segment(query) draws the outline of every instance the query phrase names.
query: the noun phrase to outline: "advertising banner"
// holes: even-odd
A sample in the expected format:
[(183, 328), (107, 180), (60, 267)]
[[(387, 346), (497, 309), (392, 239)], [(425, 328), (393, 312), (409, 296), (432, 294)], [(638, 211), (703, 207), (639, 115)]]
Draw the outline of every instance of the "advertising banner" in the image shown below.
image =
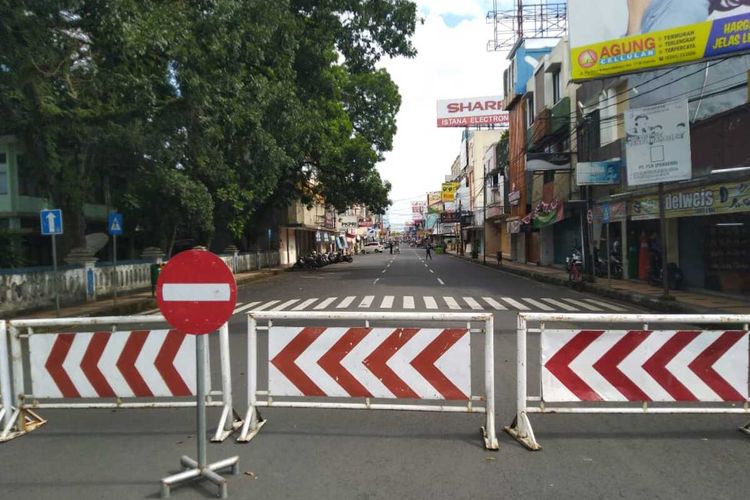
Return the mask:
[(446, 224), (455, 224), (460, 223), (461, 219), (461, 214), (457, 212), (443, 212), (441, 216), (441, 223)]
[(441, 198), (443, 202), (454, 202), (455, 198), (456, 191), (458, 190), (460, 183), (458, 182), (446, 182), (442, 184)]
[[(667, 218), (698, 216), (750, 212), (750, 180), (743, 182), (732, 182), (692, 188), (665, 193), (665, 212)], [(629, 214), (633, 220), (657, 219), (659, 215), (659, 209), (658, 196), (655, 194), (634, 200), (629, 206)]]
[(525, 166), (526, 171), (546, 171), (571, 170), (571, 157), (570, 153), (527, 153), (526, 168)]
[(568, 0), (568, 15), (573, 79), (578, 81), (611, 76), (703, 60), (750, 50), (750, 2), (745, 0)]
[[(626, 220), (627, 216), (627, 207), (625, 201), (620, 201), (618, 202), (613, 202), (598, 204), (593, 206), (593, 220), (599, 223), (620, 222)], [(657, 206), (657, 218), (658, 216), (658, 204)]]
[(487, 125), (509, 125), (509, 113), (503, 110), (503, 96), (489, 96), (487, 97), (479, 97), (439, 100), (437, 104), (437, 124), (439, 128), (476, 126)]
[(423, 201), (416, 201), (411, 203), (412, 209), (412, 220), (416, 222), (424, 220), (424, 215), (426, 212), (427, 203)]
[(427, 194), (428, 203), (427, 208), (427, 213), (440, 213), (443, 211), (442, 200), (442, 194), (439, 190), (435, 192), (431, 192)]
[(628, 110), (625, 114), (627, 170), (628, 185), (633, 186), (691, 179), (692, 174), (691, 151), (689, 124), (688, 105), (687, 101), (681, 101)]
[(617, 185), (621, 183), (621, 173), (622, 162), (620, 158), (616, 158), (611, 160), (598, 162), (579, 162), (576, 166), (576, 181), (578, 186), (593, 185)]

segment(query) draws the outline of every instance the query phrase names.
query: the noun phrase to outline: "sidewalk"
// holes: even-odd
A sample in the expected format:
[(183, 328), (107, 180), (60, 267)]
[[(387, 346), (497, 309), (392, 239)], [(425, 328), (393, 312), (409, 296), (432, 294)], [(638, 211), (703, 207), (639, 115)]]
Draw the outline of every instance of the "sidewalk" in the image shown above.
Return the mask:
[[(139, 291), (125, 292), (119, 295), (115, 305), (111, 296), (87, 303), (61, 307), (59, 317), (82, 317), (105, 316), (116, 316), (131, 315), (152, 310), (157, 308), (156, 301), (151, 295), (150, 290), (141, 290)], [(285, 267), (276, 267), (262, 270), (236, 274), (235, 278), (238, 286), (282, 273), (289, 269)], [(22, 313), (4, 319), (22, 318), (26, 319), (37, 318), (52, 318), (56, 317), (55, 309), (51, 308), (32, 312)]]
[[(660, 312), (688, 314), (712, 314), (721, 313), (750, 315), (750, 300), (727, 298), (709, 294), (676, 290), (670, 290), (670, 295), (675, 299), (666, 301), (661, 299), (662, 289), (637, 281), (612, 279), (609, 285), (607, 278), (597, 278), (594, 283), (583, 283), (583, 290), (598, 295), (630, 303)], [(498, 266), (497, 258), (486, 256), (486, 265), (539, 281), (564, 286), (569, 286), (567, 271), (555, 268), (538, 266), (530, 264), (522, 264), (505, 260)], [(449, 252), (449, 255), (482, 265), (482, 259), (476, 260)]]

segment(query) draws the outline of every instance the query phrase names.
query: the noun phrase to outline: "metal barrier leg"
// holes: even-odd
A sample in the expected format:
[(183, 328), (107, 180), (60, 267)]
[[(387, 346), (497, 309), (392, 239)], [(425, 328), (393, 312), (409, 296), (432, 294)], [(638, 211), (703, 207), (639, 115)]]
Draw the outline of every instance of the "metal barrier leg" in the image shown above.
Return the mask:
[(248, 442), (255, 437), (265, 423), (258, 411), (256, 402), (258, 361), (257, 350), (257, 320), (249, 314), (247, 323), (248, 327), (248, 366), (247, 370), (248, 386), (248, 407), (240, 435), (236, 442)]
[(485, 321), (485, 383), (486, 405), (486, 421), (485, 426), (482, 431), (485, 443), (485, 448), (489, 450), (499, 450), (499, 444), (496, 436), (495, 419), (495, 406), (494, 339), (494, 317), (492, 316)]
[(739, 429), (739, 430), (749, 435), (750, 435), (750, 422), (749, 422), (744, 426)]
[(233, 405), (231, 375), (228, 332), (228, 324), (224, 324), (221, 328), (219, 334), (222, 383), (223, 408), (220, 420), (215, 434), (211, 441), (214, 442), (222, 442), (233, 433), (242, 427), (243, 421), (234, 410)]
[(526, 411), (527, 405), (527, 326), (525, 318), (518, 316), (517, 321), (517, 414), (510, 426), (503, 428), (506, 432), (528, 449), (533, 451), (540, 450), (541, 447), (536, 440)]

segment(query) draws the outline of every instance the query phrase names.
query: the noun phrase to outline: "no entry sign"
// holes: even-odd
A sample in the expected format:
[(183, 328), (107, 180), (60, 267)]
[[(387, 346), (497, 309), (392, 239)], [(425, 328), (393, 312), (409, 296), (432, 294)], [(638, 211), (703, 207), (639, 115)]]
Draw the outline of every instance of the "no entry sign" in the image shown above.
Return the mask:
[(189, 250), (181, 253), (170, 259), (160, 274), (156, 289), (157, 305), (170, 325), (187, 334), (207, 334), (215, 331), (229, 319), (233, 312), (236, 302), (236, 282), (231, 271), (221, 259), (213, 253), (203, 250)]

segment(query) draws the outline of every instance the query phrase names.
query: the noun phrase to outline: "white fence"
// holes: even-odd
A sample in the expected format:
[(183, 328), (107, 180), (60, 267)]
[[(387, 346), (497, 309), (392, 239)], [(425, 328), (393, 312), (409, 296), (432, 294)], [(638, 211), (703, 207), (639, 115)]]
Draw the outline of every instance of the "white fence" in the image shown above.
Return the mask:
[[(55, 277), (51, 268), (29, 268), (18, 271), (0, 271), (0, 316), (16, 315), (27, 311), (55, 307)], [(87, 280), (86, 271), (83, 266), (77, 267), (66, 266), (58, 271), (58, 283), (61, 304), (68, 305), (86, 302), (87, 294)], [(151, 261), (128, 261), (117, 265), (118, 281), (118, 292), (123, 292), (148, 289), (151, 284)], [(265, 252), (245, 253), (234, 256), (220, 256), (235, 273), (239, 273), (279, 266), (279, 255), (277, 251)], [(100, 262), (94, 268), (96, 293), (99, 297), (111, 295), (113, 291), (114, 275), (114, 268), (110, 263)]]
[[(504, 430), (532, 451), (542, 449), (537, 441), (528, 414), (570, 414), (574, 413), (605, 414), (662, 414), (717, 413), (750, 414), (748, 370), (750, 364), (749, 315), (671, 315), (519, 313), (517, 321), (517, 411), (512, 424)], [(527, 338), (529, 333), (539, 334), (540, 344), (538, 394), (528, 394), (528, 353)], [(649, 330), (651, 325), (708, 325), (714, 330), (676, 329)], [(717, 325), (742, 325), (741, 329), (729, 330), (717, 329)], [(750, 424), (740, 429), (750, 434)], [(549, 327), (554, 324), (564, 324), (557, 329)], [(529, 328), (528, 323), (534, 323), (537, 327)], [(619, 324), (620, 330), (611, 328)]]
[[(265, 422), (259, 414), (259, 407), (313, 408), (478, 413), (485, 413), (485, 425), (482, 429), (486, 449), (497, 450), (498, 444), (495, 431), (494, 340), (494, 316), (490, 313), (381, 313), (256, 311), (248, 313), (248, 409), (238, 442), (248, 442), (257, 434)], [(472, 373), (470, 339), (472, 333), (482, 333), (484, 337), (484, 384), (480, 395), (474, 395), (471, 386)], [(259, 364), (258, 330), (268, 332), (268, 364)], [(260, 368), (268, 371), (268, 389), (258, 390), (257, 382)], [(343, 321), (345, 326), (308, 327), (308, 325)], [(399, 323), (399, 327), (371, 327), (371, 322)], [(416, 323), (433, 322), (429, 328), (420, 328)], [(274, 326), (274, 321), (283, 322), (288, 326)], [(343, 402), (329, 398), (345, 398), (351, 401)], [(434, 322), (446, 325), (435, 329)]]
[[(162, 316), (141, 316), (14, 320), (0, 323), (0, 387), (2, 391), (3, 425), (0, 431), (0, 442), (20, 436), (46, 422), (34, 412), (45, 409), (167, 408), (196, 407), (195, 400), (185, 399), (195, 393), (195, 342), (204, 342), (208, 347), (208, 336), (186, 336), (168, 328)], [(213, 441), (222, 441), (242, 424), (233, 409), (228, 330), (226, 323), (218, 332), (221, 369), (221, 389), (211, 390), (210, 371), (206, 365), (207, 405), (223, 408)], [(118, 331), (118, 325), (159, 325), (159, 330)], [(75, 327), (93, 327), (105, 330), (94, 332), (76, 332)], [(7, 354), (8, 341), (10, 345), (10, 363)], [(27, 373), (32, 385), (27, 387)]]

